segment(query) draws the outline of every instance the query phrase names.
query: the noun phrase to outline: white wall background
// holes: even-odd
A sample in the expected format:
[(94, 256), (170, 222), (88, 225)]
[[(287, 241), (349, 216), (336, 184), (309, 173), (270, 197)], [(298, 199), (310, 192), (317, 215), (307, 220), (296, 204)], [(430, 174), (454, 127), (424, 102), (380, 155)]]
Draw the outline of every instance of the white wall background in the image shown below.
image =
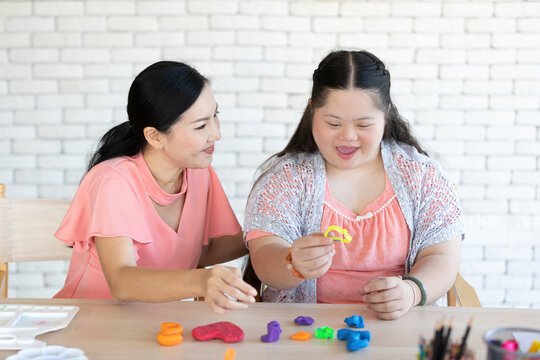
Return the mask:
[[(393, 77), (393, 97), (401, 112), (409, 119), (416, 134), (427, 148), (434, 151), (457, 185), (467, 217), (467, 238), (463, 245), (462, 273), (476, 288), (484, 306), (540, 307), (540, 111), (540, 1), (334, 1), (256, 0), (118, 1), (0, 1), (0, 181), (7, 184), (7, 197), (72, 198), (82, 174), (86, 156), (96, 141), (110, 126), (126, 120), (125, 108), (128, 87), (139, 70), (160, 59), (188, 61), (211, 79), (221, 113), (223, 139), (217, 144), (214, 164), (240, 220), (255, 168), (269, 155), (281, 149), (298, 121), (309, 95), (312, 71), (327, 52), (335, 48), (360, 48), (370, 50), (387, 63)], [(63, 285), (66, 263), (11, 264), (10, 295), (21, 297), (49, 297)]]

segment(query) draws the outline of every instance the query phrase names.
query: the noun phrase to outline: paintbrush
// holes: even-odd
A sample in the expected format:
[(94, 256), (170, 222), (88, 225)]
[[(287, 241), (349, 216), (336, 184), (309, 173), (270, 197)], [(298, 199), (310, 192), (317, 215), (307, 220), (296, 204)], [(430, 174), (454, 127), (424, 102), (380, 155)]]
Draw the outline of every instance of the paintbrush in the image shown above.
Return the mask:
[(424, 348), (426, 343), (426, 341), (424, 337), (422, 335), (419, 340), (419, 358), (420, 360), (424, 360), (426, 352)]
[(433, 360), (437, 360), (438, 359), (438, 355), (441, 343), (442, 333), (444, 330), (444, 320), (445, 322), (444, 318), (441, 322), (436, 323), (434, 339), (433, 341), (432, 356)]
[(468, 337), (473, 320), (473, 317), (471, 317), (468, 322), (467, 327), (465, 331), (464, 335), (462, 338), (461, 344), (459, 350), (459, 351), (456, 357), (456, 360), (461, 360), (461, 359), (465, 352), (466, 346), (467, 337)]
[(454, 319), (452, 318), (451, 318), (445, 334), (443, 335), (442, 339), (439, 353), (437, 358), (441, 360), (443, 360), (446, 354), (447, 349), (449, 341), (450, 341), (450, 336), (452, 329)]

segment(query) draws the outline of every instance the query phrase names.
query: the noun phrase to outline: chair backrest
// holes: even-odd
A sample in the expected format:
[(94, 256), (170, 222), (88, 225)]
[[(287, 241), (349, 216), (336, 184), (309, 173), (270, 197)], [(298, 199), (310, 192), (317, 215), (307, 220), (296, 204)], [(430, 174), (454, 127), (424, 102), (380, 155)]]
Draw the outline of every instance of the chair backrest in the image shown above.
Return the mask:
[(11, 262), (32, 261), (63, 260), (70, 260), (72, 249), (67, 246), (53, 236), (69, 208), (70, 202), (62, 200), (36, 199), (14, 199), (4, 198), (5, 190), (4, 184), (0, 184), (0, 279), (1, 297), (7, 297), (7, 263)]
[(472, 307), (481, 307), (481, 304), (474, 288), (458, 273), (455, 281), (451, 289), (447, 293), (447, 306)]
[[(458, 272), (454, 283), (451, 289), (447, 293), (447, 306), (473, 307), (481, 307), (481, 304), (475, 290)], [(454, 184), (454, 188), (457, 193), (458, 189), (456, 184)]]

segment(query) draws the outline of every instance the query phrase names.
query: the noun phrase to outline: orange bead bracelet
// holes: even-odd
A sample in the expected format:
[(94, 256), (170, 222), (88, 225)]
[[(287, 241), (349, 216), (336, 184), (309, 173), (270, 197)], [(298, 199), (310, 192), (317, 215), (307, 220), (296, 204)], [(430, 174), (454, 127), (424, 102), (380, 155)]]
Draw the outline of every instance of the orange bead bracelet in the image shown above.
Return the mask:
[(287, 264), (287, 268), (292, 272), (293, 276), (299, 279), (305, 280), (306, 278), (296, 269), (294, 267), (292, 263), (291, 247), (288, 250), (288, 253), (286, 257)]

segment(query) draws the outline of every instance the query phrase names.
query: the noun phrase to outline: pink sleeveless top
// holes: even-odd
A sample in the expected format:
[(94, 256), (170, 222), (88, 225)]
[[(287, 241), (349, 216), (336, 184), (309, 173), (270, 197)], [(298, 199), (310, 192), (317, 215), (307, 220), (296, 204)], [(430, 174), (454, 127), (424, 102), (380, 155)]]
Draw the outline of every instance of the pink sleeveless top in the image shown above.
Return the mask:
[[(405, 264), (409, 248), (410, 230), (407, 225), (391, 184), (386, 175), (386, 183), (384, 192), (364, 209), (362, 214), (357, 215), (333, 197), (328, 182), (326, 185), (324, 207), (320, 229), (323, 233), (329, 226), (334, 225), (347, 229), (352, 238), (351, 242), (347, 244), (335, 242), (336, 253), (333, 258), (332, 264), (327, 273), (317, 279), (317, 303), (364, 303), (359, 292), (367, 282), (377, 277), (403, 275), (405, 271)], [(246, 241), (272, 234), (257, 230), (248, 231)]]
[(335, 225), (347, 229), (353, 240), (349, 243), (335, 242), (336, 253), (333, 258), (332, 264), (328, 272), (317, 280), (317, 303), (362, 303), (363, 301), (359, 292), (367, 282), (377, 277), (384, 277), (404, 274), (406, 260), (409, 249), (409, 240), (411, 235), (391, 184), (386, 175), (386, 184), (384, 192), (366, 207), (359, 216), (332, 197), (328, 182), (326, 186), (325, 199), (321, 227), (321, 232), (325, 231), (328, 226)]
[[(192, 269), (197, 267), (202, 248), (212, 238), (240, 233), (241, 228), (212, 167), (201, 169), (184, 169), (183, 174), (183, 183), (180, 193), (170, 194), (161, 189), (151, 174), (141, 153), (135, 156), (114, 158), (97, 165), (85, 176), (78, 189), (67, 213), (55, 235), (60, 240), (74, 247), (65, 284), (54, 298), (113, 299), (101, 268), (99, 259), (94, 243), (94, 237), (113, 237), (126, 236), (132, 239), (137, 266), (159, 269), (179, 270)], [(155, 209), (152, 200), (161, 205), (170, 205), (185, 193), (185, 200), (177, 232), (163, 221)]]

